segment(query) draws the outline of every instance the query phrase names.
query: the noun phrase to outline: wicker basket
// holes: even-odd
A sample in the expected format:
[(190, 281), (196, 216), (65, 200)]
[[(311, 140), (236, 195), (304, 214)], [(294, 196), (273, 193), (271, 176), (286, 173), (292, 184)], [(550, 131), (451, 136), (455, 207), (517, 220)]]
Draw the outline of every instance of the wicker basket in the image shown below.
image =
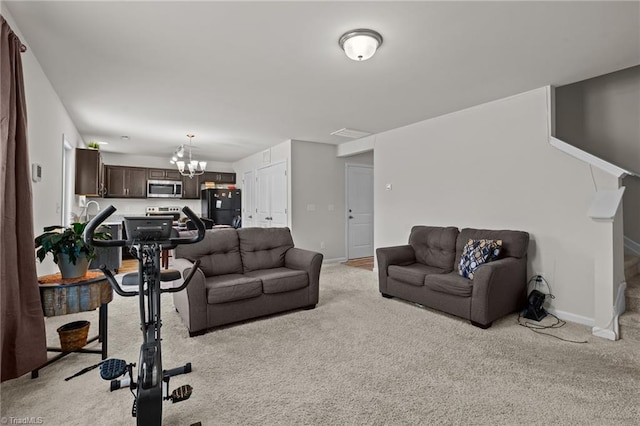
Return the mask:
[(61, 348), (63, 352), (71, 352), (80, 349), (86, 345), (90, 325), (90, 321), (77, 321), (69, 323), (62, 326), (57, 329), (61, 344)]

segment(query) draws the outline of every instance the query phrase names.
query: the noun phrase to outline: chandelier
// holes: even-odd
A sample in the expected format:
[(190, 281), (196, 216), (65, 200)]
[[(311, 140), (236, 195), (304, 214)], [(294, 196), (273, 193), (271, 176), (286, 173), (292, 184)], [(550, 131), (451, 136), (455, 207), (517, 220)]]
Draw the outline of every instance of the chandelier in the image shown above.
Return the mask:
[[(181, 175), (191, 177), (202, 175), (205, 171), (206, 165), (206, 161), (199, 161), (192, 159), (192, 139), (195, 135), (191, 134), (186, 134), (189, 139), (189, 144), (186, 148), (184, 144), (179, 146), (174, 153), (170, 161), (171, 165), (175, 163)], [(186, 162), (182, 159), (185, 154), (185, 150), (187, 150), (188, 156), (188, 162)]]

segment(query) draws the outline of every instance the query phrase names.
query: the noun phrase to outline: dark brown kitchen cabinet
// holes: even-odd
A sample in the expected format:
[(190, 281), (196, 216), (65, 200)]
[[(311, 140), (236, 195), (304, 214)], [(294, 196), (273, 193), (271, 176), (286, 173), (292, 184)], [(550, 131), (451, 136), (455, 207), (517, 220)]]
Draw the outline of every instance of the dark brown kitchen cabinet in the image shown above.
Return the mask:
[(148, 179), (167, 180), (181, 180), (182, 177), (179, 171), (174, 169), (148, 169)]
[(75, 194), (95, 197), (104, 195), (103, 176), (103, 165), (101, 156), (99, 150), (91, 149), (76, 148)]
[(117, 198), (146, 198), (147, 176), (147, 169), (143, 168), (116, 166), (105, 166), (106, 196), (106, 197)]
[(214, 182), (217, 184), (236, 184), (236, 174), (229, 172), (205, 172), (203, 176), (201, 176), (201, 182)]
[(204, 175), (200, 176), (195, 176), (191, 178), (185, 175), (182, 179), (182, 199), (200, 199), (200, 186), (201, 180)]

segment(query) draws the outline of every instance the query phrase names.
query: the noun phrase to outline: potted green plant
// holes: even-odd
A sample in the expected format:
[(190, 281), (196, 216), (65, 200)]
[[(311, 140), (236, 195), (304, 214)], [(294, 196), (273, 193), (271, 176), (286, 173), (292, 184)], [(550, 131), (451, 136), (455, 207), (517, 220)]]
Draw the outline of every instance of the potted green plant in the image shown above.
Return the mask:
[[(40, 262), (43, 261), (47, 253), (52, 253), (54, 262), (58, 265), (63, 278), (77, 278), (85, 275), (88, 269), (89, 261), (96, 257), (95, 248), (84, 243), (83, 234), (87, 223), (76, 222), (67, 227), (57, 225), (45, 227), (43, 233), (35, 238), (35, 247), (37, 250), (37, 256)], [(111, 239), (111, 233), (98, 230), (94, 234), (94, 239), (103, 240)]]
[(87, 145), (88, 148), (93, 149), (99, 150), (101, 145), (94, 141), (90, 141)]

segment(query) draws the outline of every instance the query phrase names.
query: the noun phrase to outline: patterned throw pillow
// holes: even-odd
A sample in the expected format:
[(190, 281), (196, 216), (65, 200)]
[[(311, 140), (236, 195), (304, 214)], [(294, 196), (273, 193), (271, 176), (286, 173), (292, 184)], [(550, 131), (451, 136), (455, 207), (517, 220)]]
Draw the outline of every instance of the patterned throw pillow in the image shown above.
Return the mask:
[(483, 264), (498, 258), (502, 247), (502, 240), (488, 240), (484, 239), (480, 240), (475, 240), (469, 239), (467, 243), (464, 247), (462, 253), (459, 266), (459, 274), (466, 278), (473, 279), (474, 271)]

